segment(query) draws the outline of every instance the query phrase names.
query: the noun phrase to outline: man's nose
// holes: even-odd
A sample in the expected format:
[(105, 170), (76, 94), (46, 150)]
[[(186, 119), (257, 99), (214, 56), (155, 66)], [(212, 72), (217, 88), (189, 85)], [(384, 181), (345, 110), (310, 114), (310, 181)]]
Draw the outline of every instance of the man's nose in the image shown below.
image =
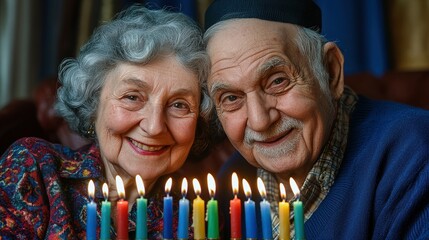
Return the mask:
[(274, 96), (267, 95), (262, 93), (253, 92), (248, 94), (246, 103), (248, 119), (247, 122), (248, 127), (255, 131), (261, 132), (267, 130), (273, 123), (277, 121), (280, 115), (277, 109), (275, 108), (276, 104), (276, 100)]

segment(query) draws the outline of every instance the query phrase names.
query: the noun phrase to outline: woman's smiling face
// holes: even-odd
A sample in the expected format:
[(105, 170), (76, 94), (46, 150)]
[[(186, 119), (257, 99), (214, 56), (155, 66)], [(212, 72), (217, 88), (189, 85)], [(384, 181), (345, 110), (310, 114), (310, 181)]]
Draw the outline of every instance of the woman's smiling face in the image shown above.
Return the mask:
[(101, 95), (95, 123), (96, 131), (102, 157), (105, 163), (112, 164), (118, 173), (134, 176), (139, 173), (145, 181), (152, 182), (161, 176), (176, 171), (184, 162), (194, 141), (200, 102), (200, 92), (197, 75), (184, 67), (173, 57), (169, 56), (144, 65), (121, 64), (108, 74)]

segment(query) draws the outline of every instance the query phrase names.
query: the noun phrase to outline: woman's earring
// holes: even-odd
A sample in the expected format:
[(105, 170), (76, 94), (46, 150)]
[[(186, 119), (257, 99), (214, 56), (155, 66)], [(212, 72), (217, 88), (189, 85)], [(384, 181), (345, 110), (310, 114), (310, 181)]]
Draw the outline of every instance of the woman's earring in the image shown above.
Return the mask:
[(92, 123), (86, 133), (87, 133), (87, 137), (91, 138), (95, 138), (95, 125), (96, 124)]

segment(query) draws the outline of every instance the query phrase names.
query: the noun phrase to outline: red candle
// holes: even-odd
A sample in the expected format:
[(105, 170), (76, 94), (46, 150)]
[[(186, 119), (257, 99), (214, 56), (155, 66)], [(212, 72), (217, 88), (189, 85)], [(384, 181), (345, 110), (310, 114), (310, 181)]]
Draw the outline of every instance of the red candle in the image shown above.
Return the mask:
[(116, 182), (118, 193), (120, 199), (117, 203), (117, 239), (120, 240), (127, 240), (128, 238), (128, 202), (124, 200), (125, 198), (125, 191), (123, 182), (120, 176), (116, 175)]
[(237, 196), (239, 189), (238, 175), (234, 172), (232, 175), (232, 186), (234, 197), (230, 202), (230, 214), (231, 234), (231, 239), (241, 239), (241, 201)]

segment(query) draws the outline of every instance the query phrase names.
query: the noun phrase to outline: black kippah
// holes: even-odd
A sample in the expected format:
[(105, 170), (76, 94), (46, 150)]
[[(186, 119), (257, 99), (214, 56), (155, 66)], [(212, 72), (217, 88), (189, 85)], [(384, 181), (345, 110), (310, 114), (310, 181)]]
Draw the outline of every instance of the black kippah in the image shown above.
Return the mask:
[(264, 20), (288, 23), (299, 25), (320, 32), (321, 28), (321, 12), (319, 7), (311, 0), (214, 0), (205, 13), (205, 29), (207, 29), (218, 22), (225, 20), (237, 18), (256, 18)]

